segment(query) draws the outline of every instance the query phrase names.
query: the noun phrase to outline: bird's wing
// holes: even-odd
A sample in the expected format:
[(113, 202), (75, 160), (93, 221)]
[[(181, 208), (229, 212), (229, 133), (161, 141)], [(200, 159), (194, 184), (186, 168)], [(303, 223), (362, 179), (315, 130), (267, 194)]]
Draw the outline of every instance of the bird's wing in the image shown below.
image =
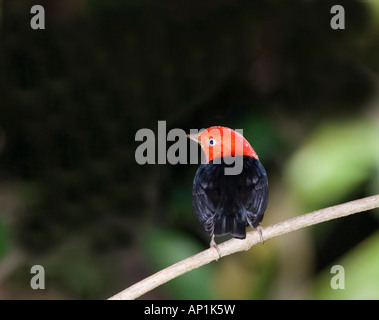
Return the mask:
[(251, 158), (244, 162), (244, 168), (239, 185), (238, 195), (240, 196), (241, 205), (245, 208), (248, 222), (252, 227), (257, 227), (260, 222), (262, 221), (264, 213), (266, 209), (268, 200), (268, 181), (266, 172), (263, 166), (258, 160)]
[(192, 200), (195, 213), (199, 220), (203, 225), (206, 231), (211, 235), (213, 234), (214, 226), (214, 216), (218, 208), (219, 204), (219, 199), (220, 195), (219, 191), (219, 187), (217, 184), (217, 179), (212, 179), (213, 175), (214, 166), (207, 164), (202, 164), (198, 169), (195, 176), (193, 185), (192, 196)]

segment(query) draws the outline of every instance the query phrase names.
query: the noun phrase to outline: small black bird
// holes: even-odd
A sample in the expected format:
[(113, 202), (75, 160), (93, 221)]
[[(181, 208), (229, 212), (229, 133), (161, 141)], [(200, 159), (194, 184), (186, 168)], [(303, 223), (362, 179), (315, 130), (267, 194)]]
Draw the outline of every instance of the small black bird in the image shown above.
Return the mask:
[[(206, 129), (198, 134), (187, 135), (189, 138), (199, 143), (205, 153), (207, 161), (199, 167), (194, 178), (192, 196), (193, 207), (197, 217), (211, 237), (210, 246), (216, 248), (221, 258), (219, 249), (214, 240), (214, 236), (221, 236), (229, 233), (234, 237), (242, 239), (246, 237), (246, 229), (248, 225), (257, 228), (263, 244), (263, 239), (259, 223), (262, 221), (268, 200), (268, 181), (266, 172), (253, 148), (241, 134), (229, 128), (217, 126)], [(240, 170), (235, 174), (226, 174), (226, 170), (234, 169), (238, 171), (238, 161), (240, 161)]]

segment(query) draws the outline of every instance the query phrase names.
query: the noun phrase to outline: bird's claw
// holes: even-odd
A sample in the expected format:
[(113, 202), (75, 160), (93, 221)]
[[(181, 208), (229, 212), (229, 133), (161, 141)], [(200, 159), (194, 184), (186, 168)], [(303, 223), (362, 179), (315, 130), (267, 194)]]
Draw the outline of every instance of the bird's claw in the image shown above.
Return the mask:
[[(217, 244), (214, 239), (214, 234), (213, 234), (210, 242), (210, 246), (211, 248), (215, 248), (219, 256), (220, 259), (222, 257), (221, 254), (220, 250)], [(218, 261), (218, 259), (215, 260)]]
[(257, 231), (259, 234), (260, 238), (260, 242), (263, 244), (264, 244), (264, 240), (262, 232), (262, 226), (259, 224), (257, 227)]

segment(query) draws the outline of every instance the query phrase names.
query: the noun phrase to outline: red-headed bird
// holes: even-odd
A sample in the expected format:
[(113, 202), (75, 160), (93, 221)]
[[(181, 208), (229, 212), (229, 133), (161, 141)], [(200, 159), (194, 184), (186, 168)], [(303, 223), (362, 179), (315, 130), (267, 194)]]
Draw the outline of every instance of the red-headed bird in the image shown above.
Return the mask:
[[(242, 239), (246, 237), (246, 229), (248, 225), (258, 229), (262, 243), (263, 239), (259, 224), (262, 220), (267, 206), (268, 198), (268, 181), (266, 172), (256, 153), (249, 143), (240, 133), (225, 127), (215, 126), (204, 130), (197, 134), (186, 135), (191, 139), (199, 143), (206, 156), (206, 163), (200, 165), (194, 178), (192, 194), (192, 200), (195, 213), (199, 220), (211, 237), (210, 246), (216, 248), (220, 256), (220, 252), (214, 240), (214, 236), (221, 236), (229, 233), (234, 237)], [(227, 174), (226, 171), (234, 167), (238, 170), (237, 161), (240, 161), (240, 170), (235, 174)]]

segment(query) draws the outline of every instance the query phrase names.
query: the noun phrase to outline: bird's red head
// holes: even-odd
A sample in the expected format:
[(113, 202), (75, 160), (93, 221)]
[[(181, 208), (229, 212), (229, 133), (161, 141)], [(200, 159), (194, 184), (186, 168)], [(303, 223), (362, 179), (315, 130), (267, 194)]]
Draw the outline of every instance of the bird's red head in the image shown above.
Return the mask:
[(192, 134), (188, 135), (189, 138), (199, 143), (206, 155), (207, 163), (217, 158), (232, 156), (246, 156), (254, 158), (258, 160), (258, 156), (247, 140), (238, 132), (226, 127), (218, 126), (213, 126), (202, 131), (198, 134)]

